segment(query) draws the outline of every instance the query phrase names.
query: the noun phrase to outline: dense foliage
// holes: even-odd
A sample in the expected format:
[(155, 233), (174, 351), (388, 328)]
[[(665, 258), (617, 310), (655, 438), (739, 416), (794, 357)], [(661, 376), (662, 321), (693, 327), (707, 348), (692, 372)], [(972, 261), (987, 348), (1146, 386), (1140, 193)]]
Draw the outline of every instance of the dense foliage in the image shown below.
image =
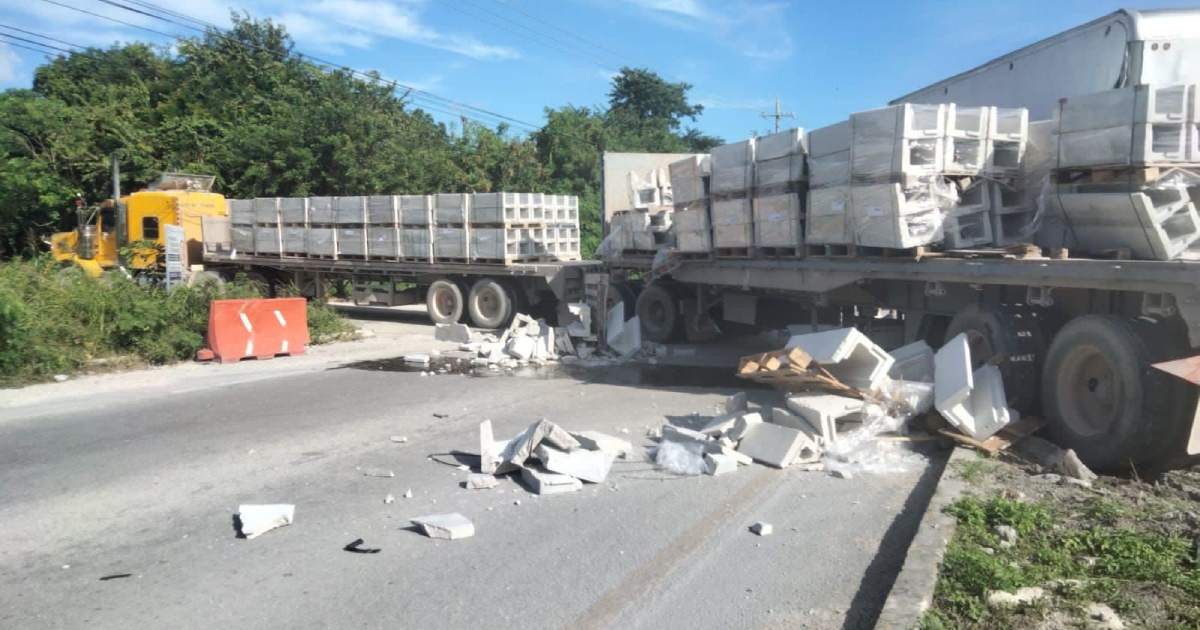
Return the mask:
[(502, 126), (492, 129), (468, 123), (448, 127), (411, 105), (386, 82), (365, 80), (349, 72), (321, 70), (296, 54), (283, 27), (236, 16), (232, 30), (180, 42), (170, 53), (137, 43), (61, 57), (37, 69), (32, 89), (0, 92), (0, 258), (37, 250), (47, 232), (71, 226), (66, 210), (77, 195), (91, 202), (109, 195), (108, 155), (119, 151), (125, 191), (145, 185), (165, 169), (216, 175), (216, 190), (232, 197), (393, 193), (422, 194), (437, 191), (537, 190), (580, 195), (585, 252), (598, 244), (600, 153), (605, 150), (685, 151), (706, 149), (719, 141), (682, 125), (703, 110), (687, 101), (687, 83), (668, 83), (649, 70), (624, 68), (614, 80), (607, 109), (569, 106), (546, 110), (547, 125), (526, 138)]

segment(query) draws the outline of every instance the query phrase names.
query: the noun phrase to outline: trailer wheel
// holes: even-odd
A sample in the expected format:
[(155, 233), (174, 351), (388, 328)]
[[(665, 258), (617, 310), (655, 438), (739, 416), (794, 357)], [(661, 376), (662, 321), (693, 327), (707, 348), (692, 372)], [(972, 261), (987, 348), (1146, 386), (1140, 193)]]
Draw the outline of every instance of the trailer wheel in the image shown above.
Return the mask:
[(1041, 364), (1046, 352), (1046, 346), (1040, 323), (1029, 310), (1013, 306), (1001, 306), (987, 308), (972, 304), (955, 315), (948, 325), (944, 337), (948, 340), (963, 332), (967, 337), (974, 369), (998, 356), (1005, 357), (999, 365), (1009, 406), (1027, 413), (1034, 413), (1037, 407)]
[(514, 316), (516, 299), (515, 292), (508, 286), (499, 281), (489, 278), (483, 278), (476, 281), (471, 287), (467, 301), (468, 314), (472, 323), (477, 327), (487, 329), (497, 329), (506, 326)]
[(666, 343), (677, 337), (680, 329), (680, 311), (678, 302), (673, 294), (662, 286), (657, 284), (652, 284), (642, 290), (637, 300), (636, 307), (637, 314), (640, 320), (642, 338), (659, 343)]
[(1154, 337), (1147, 323), (1110, 316), (1090, 315), (1071, 320), (1056, 335), (1047, 354), (1042, 377), (1042, 402), (1051, 438), (1065, 448), (1073, 448), (1087, 465), (1099, 470), (1116, 472), (1128, 469), (1131, 464), (1145, 469), (1161, 464), (1169, 457), (1172, 443), (1176, 443), (1182, 414), (1187, 414), (1187, 394), (1171, 376), (1150, 367), (1153, 357), (1146, 342)]
[(427, 291), (426, 301), (427, 309), (431, 318), (435, 324), (445, 324), (456, 323), (461, 320), (464, 310), (464, 302), (463, 291), (459, 284), (451, 280), (443, 278), (431, 283)]

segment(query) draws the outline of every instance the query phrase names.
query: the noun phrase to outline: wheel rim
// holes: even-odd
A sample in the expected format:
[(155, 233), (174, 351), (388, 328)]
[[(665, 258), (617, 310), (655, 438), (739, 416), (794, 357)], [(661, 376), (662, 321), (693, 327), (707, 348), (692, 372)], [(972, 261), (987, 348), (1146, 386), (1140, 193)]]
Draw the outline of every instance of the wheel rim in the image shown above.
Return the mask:
[(434, 305), (439, 318), (448, 318), (453, 316), (455, 308), (456, 300), (452, 291), (448, 288), (443, 287), (436, 289), (434, 297)]
[(502, 299), (497, 293), (497, 288), (492, 286), (487, 286), (477, 293), (475, 299), (475, 308), (483, 320), (492, 321), (499, 319), (502, 315)]
[(1062, 364), (1057, 391), (1063, 420), (1072, 431), (1083, 436), (1089, 436), (1107, 433), (1117, 420), (1120, 414), (1124, 394), (1116, 368), (1105, 354), (1094, 346), (1082, 346), (1075, 349)]

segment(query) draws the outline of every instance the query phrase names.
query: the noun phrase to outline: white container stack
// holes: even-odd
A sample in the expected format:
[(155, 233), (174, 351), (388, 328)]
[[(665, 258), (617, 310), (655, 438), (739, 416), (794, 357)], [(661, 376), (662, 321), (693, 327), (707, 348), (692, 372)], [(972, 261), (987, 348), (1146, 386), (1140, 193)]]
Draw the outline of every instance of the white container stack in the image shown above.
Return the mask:
[(754, 170), (754, 186), (752, 200), (753, 226), (752, 243), (759, 255), (794, 257), (802, 253), (805, 216), (805, 197), (807, 177), (806, 159), (807, 153), (804, 129), (794, 128), (756, 139)]
[(707, 254), (712, 250), (712, 233), (709, 212), (712, 161), (710, 155), (696, 155), (670, 163), (668, 170), (673, 195), (674, 209), (671, 218), (672, 227), (675, 237), (675, 246), (678, 251), (688, 255)]
[(712, 232), (712, 250), (717, 257), (748, 257), (754, 244), (754, 229), (751, 197), (754, 184), (756, 139), (751, 138), (743, 141), (714, 147), (711, 151), (710, 212)]

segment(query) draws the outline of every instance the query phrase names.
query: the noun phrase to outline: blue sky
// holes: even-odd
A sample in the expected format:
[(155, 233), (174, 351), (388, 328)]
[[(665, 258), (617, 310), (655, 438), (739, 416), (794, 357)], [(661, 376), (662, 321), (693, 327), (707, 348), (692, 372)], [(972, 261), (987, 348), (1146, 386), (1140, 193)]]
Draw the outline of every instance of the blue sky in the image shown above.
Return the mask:
[[(435, 95), (537, 125), (542, 122), (544, 106), (604, 105), (611, 75), (622, 65), (648, 67), (670, 80), (693, 83), (692, 98), (707, 108), (694, 126), (732, 141), (769, 128), (772, 123), (760, 117), (780, 97), (784, 110), (796, 114), (784, 125), (814, 128), (843, 119), (849, 112), (877, 106), (897, 96), (1123, 6), (1100, 0), (1008, 0), (1004, 2), (899, 2), (892, 0), (825, 2), (793, 0), (150, 0), (150, 4), (226, 26), (231, 8), (285, 24), (296, 40), (297, 50), (358, 69), (378, 71), (384, 76)], [(106, 46), (115, 42), (141, 40), (170, 46), (171, 39), (68, 9), (43, 0), (0, 0), (0, 24), (21, 28), (84, 46)], [(29, 86), (33, 69), (46, 58), (42, 55), (0, 43), (0, 88)], [(53, 1), (168, 33), (195, 35), (194, 31), (94, 0)], [(439, 119), (452, 119), (456, 106), (422, 94), (419, 102), (437, 103)], [(1193, 4), (1159, 0), (1153, 8)], [(490, 116), (469, 110), (468, 114), (492, 122)], [(113, 0), (136, 8), (138, 2)]]

